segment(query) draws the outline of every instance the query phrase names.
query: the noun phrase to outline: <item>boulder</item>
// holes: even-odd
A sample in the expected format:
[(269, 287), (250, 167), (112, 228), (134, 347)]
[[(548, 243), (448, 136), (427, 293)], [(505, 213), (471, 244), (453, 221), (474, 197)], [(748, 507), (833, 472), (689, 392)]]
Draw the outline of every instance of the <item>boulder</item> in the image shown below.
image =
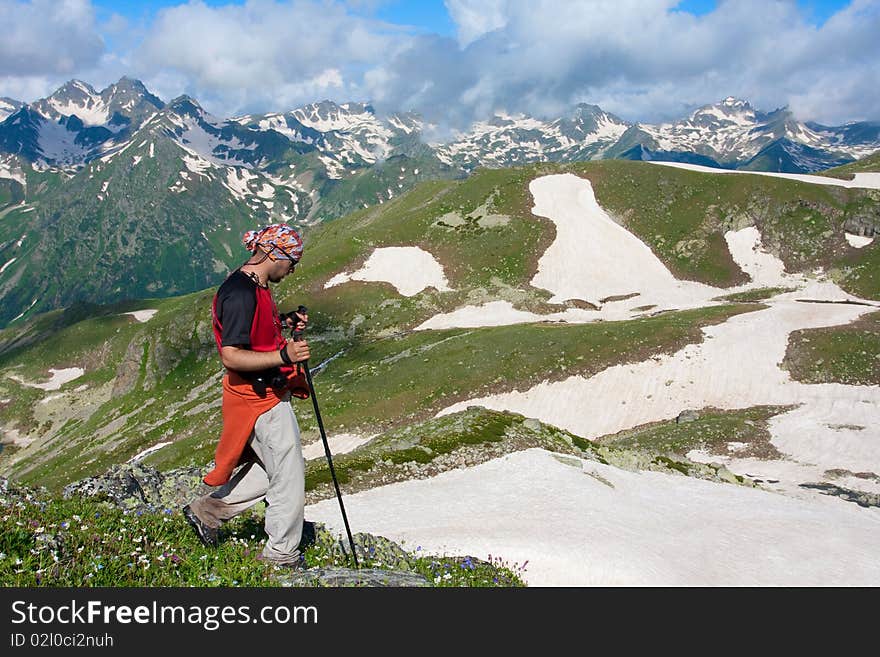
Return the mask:
[(154, 512), (166, 509), (178, 509), (196, 497), (214, 490), (202, 483), (202, 469), (194, 467), (190, 468), (181, 468), (163, 473), (150, 466), (137, 462), (114, 465), (104, 474), (80, 480), (66, 486), (62, 493), (65, 500), (75, 496), (92, 497), (106, 500), (122, 509), (131, 511)]
[(375, 568), (354, 569), (346, 568), (314, 568), (278, 576), (277, 580), (282, 586), (297, 587), (423, 587), (431, 586), (429, 582), (423, 575), (406, 571), (387, 570)]

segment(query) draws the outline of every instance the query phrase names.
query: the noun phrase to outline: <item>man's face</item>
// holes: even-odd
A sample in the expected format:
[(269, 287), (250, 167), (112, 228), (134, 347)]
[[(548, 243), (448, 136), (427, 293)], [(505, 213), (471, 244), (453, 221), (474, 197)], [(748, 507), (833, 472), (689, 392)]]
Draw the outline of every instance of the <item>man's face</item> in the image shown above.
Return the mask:
[(270, 282), (275, 283), (279, 282), (288, 275), (294, 271), (294, 263), (288, 259), (280, 258), (274, 261), (271, 269), (268, 274), (268, 278)]

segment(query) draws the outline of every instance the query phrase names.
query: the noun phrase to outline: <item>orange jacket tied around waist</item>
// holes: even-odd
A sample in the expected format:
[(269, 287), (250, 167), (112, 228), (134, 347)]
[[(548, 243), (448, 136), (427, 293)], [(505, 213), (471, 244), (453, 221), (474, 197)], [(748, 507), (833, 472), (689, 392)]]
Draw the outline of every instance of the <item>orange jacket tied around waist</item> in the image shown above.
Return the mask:
[(288, 386), (278, 389), (268, 387), (263, 398), (254, 391), (252, 384), (236, 372), (228, 372), (223, 379), (222, 415), (223, 419), (223, 429), (215, 454), (215, 468), (202, 479), (210, 486), (219, 486), (226, 483), (239, 463), (243, 452), (259, 416), (279, 403), (288, 391), (295, 397), (305, 400), (309, 395), (304, 373), (299, 372), (288, 380)]

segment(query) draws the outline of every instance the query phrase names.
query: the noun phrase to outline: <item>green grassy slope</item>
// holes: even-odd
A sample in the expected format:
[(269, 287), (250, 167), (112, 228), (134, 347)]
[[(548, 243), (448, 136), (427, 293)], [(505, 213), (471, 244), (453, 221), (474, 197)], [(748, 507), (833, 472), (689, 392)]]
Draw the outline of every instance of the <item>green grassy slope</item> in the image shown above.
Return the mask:
[[(166, 509), (151, 513), (123, 511), (106, 502), (82, 498), (62, 499), (37, 491), (4, 486), (0, 506), (0, 586), (132, 587), (137, 586), (290, 586), (283, 569), (257, 561), (266, 538), (261, 517), (252, 509), (230, 522), (223, 530), (223, 540), (218, 548), (203, 547), (178, 509)], [(424, 575), (428, 586), (524, 586), (523, 567), (496, 558), (489, 561), (448, 556), (425, 556), (418, 551), (406, 551), (390, 542), (367, 536), (373, 549), (359, 558), (361, 568), (405, 571)], [(351, 567), (351, 561), (338, 546), (338, 539), (320, 525), (316, 527), (314, 540), (302, 551), (307, 569)]]
[(880, 172), (880, 151), (845, 165), (828, 169), (818, 175), (823, 175), (847, 179), (851, 179), (853, 173), (868, 172)]
[[(424, 182), (404, 196), (306, 231), (306, 253), (294, 276), (284, 281), (275, 292), (282, 311), (303, 303), (310, 307), (313, 364), (337, 356), (315, 380), (329, 430), (374, 432), (425, 418), (453, 402), (493, 391), (521, 389), (543, 379), (593, 372), (616, 362), (633, 361), (701, 339), (699, 328), (757, 306), (730, 306), (661, 315), (650, 319), (573, 326), (540, 324), (414, 333), (410, 330), (436, 313), (500, 298), (537, 313), (561, 308), (547, 303), (549, 292), (529, 287), (540, 256), (556, 235), (551, 221), (532, 215), (528, 183), (539, 174), (569, 171), (590, 179), (601, 204), (650, 246), (678, 276), (723, 286), (743, 280), (722, 243), (724, 231), (757, 223), (765, 234), (765, 243), (785, 260), (789, 271), (809, 270), (820, 264), (847, 262), (839, 271), (844, 283), (856, 280), (849, 271), (869, 271), (860, 282), (862, 295), (880, 299), (880, 282), (870, 267), (879, 252), (877, 248), (849, 249), (840, 227), (850, 206), (877, 203), (862, 190), (823, 188), (764, 177), (701, 174), (642, 163), (605, 161), (565, 165), (537, 165), (507, 170), (477, 170), (468, 180)], [(101, 470), (159, 442), (173, 442), (147, 459), (164, 468), (210, 460), (219, 430), (219, 364), (210, 331), (209, 312), (212, 289), (188, 295), (127, 305), (123, 309), (156, 308), (160, 312), (146, 324), (114, 316), (124, 310), (86, 308), (41, 316), (0, 332), (0, 401), (1, 425), (35, 441), (19, 451), (9, 447), (0, 456), (0, 471), (55, 487)], [(351, 282), (324, 290), (324, 283), (337, 273), (357, 269), (377, 246), (417, 245), (432, 253), (443, 266), (452, 291), (429, 290), (404, 298), (388, 283)], [(86, 375), (65, 385), (59, 393), (47, 393), (15, 383), (10, 374), (31, 381), (47, 380), (49, 367), (84, 367)], [(307, 402), (297, 406), (307, 438), (317, 438)], [(481, 222), (486, 212), (502, 220)], [(232, 252), (243, 262), (245, 251)]]
[(880, 311), (863, 316), (855, 322), (844, 326), (795, 331), (791, 334), (786, 353), (782, 366), (791, 372), (792, 378), (807, 383), (836, 383), (875, 386), (880, 385)]

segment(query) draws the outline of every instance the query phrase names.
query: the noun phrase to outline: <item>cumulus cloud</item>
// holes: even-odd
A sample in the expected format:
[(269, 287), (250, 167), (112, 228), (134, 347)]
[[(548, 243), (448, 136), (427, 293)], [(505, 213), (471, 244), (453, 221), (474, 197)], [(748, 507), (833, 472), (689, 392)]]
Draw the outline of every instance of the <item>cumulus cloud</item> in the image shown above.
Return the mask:
[(32, 89), (70, 69), (69, 77), (81, 77), (97, 85), (127, 74), (140, 78), (166, 101), (185, 92), (221, 117), (246, 112), (281, 111), (322, 99), (371, 102), (381, 111), (417, 110), (441, 130), (464, 129), (498, 111), (548, 117), (567, 113), (579, 102), (593, 103), (630, 121), (657, 122), (679, 118), (695, 107), (732, 95), (749, 100), (757, 108), (767, 110), (789, 105), (800, 118), (835, 124), (850, 120), (880, 119), (880, 0), (855, 0), (818, 27), (796, 0), (720, 0), (714, 11), (697, 17), (679, 9), (680, 0), (444, 0), (456, 28), (455, 38), (425, 33), (373, 19), (385, 0), (258, 0), (215, 6), (196, 0), (161, 10), (148, 22), (129, 26), (123, 39), (124, 22), (111, 17), (102, 28), (117, 48), (105, 54), (87, 0), (67, 0), (63, 4), (46, 0), (0, 0), (0, 18), (9, 17), (13, 38), (0, 42), (0, 91)]
[(470, 0), (446, 0), (445, 4), (452, 20), (456, 23), (459, 43), (462, 46), (466, 46), (485, 34), (505, 26), (507, 22), (507, 0), (484, 0), (476, 4)]
[(0, 23), (3, 27), (3, 33), (0, 39), (0, 76), (21, 78), (62, 75), (74, 75), (78, 70), (95, 64), (103, 53), (104, 43), (98, 31), (90, 2), (86, 0), (0, 0)]
[[(440, 121), (458, 122), (485, 117), (487, 107), (547, 116), (559, 115), (579, 102), (594, 103), (629, 120), (658, 122), (678, 118), (695, 107), (732, 95), (750, 100), (757, 108), (769, 110), (789, 105), (803, 118), (835, 123), (851, 120), (880, 118), (880, 88), (876, 63), (880, 58), (880, 4), (875, 0), (856, 0), (818, 28), (794, 1), (741, 0), (720, 2), (716, 10), (700, 17), (678, 10), (678, 0), (494, 0), (485, 23), (477, 20), (483, 0), (446, 0), (452, 17), (459, 25), (459, 41), (416, 38), (409, 49), (379, 65), (373, 94), (392, 107), (408, 100)], [(425, 82), (414, 69), (412, 61), (429, 62)]]
[[(487, 107), (550, 116), (581, 102), (595, 103), (630, 120), (657, 121), (678, 118), (689, 109), (733, 95), (748, 99), (759, 108), (772, 109), (790, 104), (809, 118), (831, 122), (880, 117), (876, 63), (880, 54), (880, 13), (877, 0), (857, 0), (820, 27), (813, 25), (795, 1), (722, 0), (715, 11), (699, 17), (677, 10), (678, 0), (495, 0), (484, 24), (477, 20), (483, 0), (446, 0), (452, 17), (459, 25), (459, 41), (416, 39), (409, 50), (380, 65), (382, 87), (373, 91), (391, 106), (414, 97), (439, 121), (449, 108), (448, 120), (481, 118)], [(412, 61), (429, 61), (430, 87), (413, 85)]]
[(160, 78), (171, 70), (187, 80), (187, 93), (199, 96), (213, 96), (227, 101), (223, 109), (228, 111), (245, 110), (262, 111), (288, 109), (293, 105), (328, 98), (344, 101), (360, 95), (364, 69), (405, 46), (406, 36), (394, 26), (353, 14), (343, 4), (305, 0), (281, 3), (270, 0), (252, 0), (242, 5), (208, 6), (199, 1), (162, 10), (132, 58), (137, 72), (147, 78)]

